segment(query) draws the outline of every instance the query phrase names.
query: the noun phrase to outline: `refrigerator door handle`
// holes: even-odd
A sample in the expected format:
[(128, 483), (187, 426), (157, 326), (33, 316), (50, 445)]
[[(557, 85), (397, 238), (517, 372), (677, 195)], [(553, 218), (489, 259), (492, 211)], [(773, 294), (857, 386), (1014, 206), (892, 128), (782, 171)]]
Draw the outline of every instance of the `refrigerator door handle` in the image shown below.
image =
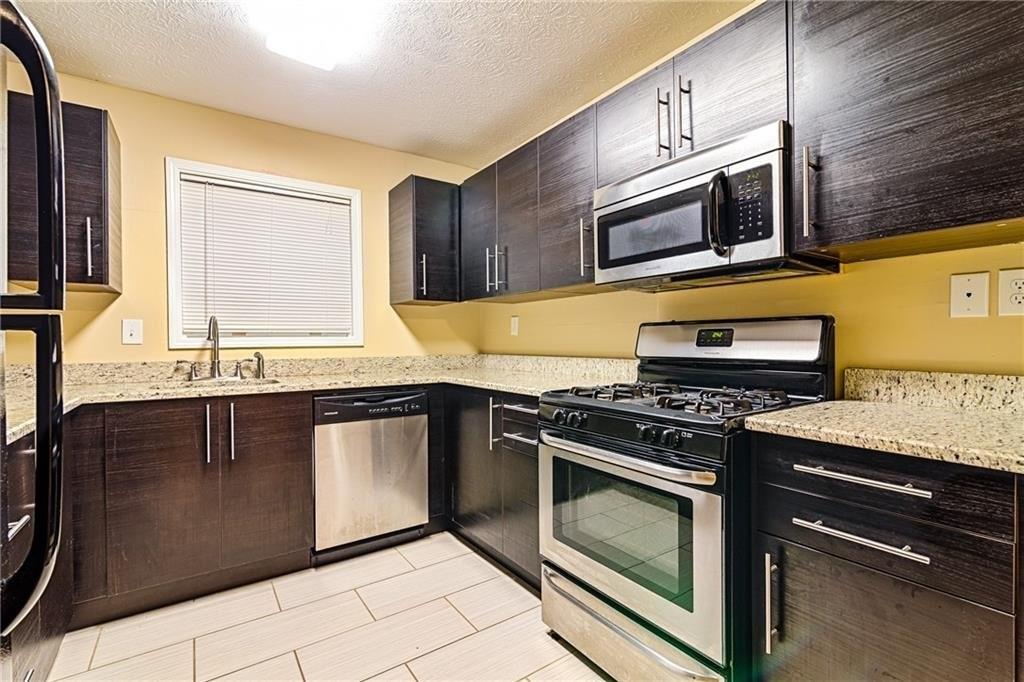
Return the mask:
[(58, 315), (5, 315), (0, 318), (0, 328), (4, 330), (29, 331), (35, 334), (35, 355), (37, 369), (35, 407), (36, 460), (35, 475), (35, 516), (32, 528), (31, 544), (25, 559), (3, 582), (0, 609), (1, 636), (7, 637), (31, 611), (45, 590), (55, 567), (61, 535), (62, 485), (63, 476), (62, 431), (63, 426), (61, 320)]
[(65, 214), (63, 136), (60, 97), (57, 77), (47, 48), (36, 30), (14, 3), (8, 0), (0, 0), (0, 43), (11, 51), (23, 65), (32, 87), (36, 140), (37, 201), (38, 211), (38, 287), (36, 292), (27, 294), (3, 294), (0, 298), (0, 308), (60, 310), (64, 307), (65, 285)]

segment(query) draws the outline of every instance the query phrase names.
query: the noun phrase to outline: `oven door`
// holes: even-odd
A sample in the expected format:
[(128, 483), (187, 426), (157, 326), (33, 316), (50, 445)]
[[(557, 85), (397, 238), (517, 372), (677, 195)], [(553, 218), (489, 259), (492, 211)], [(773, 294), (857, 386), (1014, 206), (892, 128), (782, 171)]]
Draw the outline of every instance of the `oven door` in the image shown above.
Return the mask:
[(720, 664), (724, 663), (724, 602), (723, 505), (722, 496), (704, 489), (715, 484), (714, 471), (677, 469), (564, 439), (554, 432), (541, 433), (539, 452), (540, 551), (543, 557), (569, 574)]
[(730, 253), (723, 233), (728, 229), (726, 211), (727, 176), (724, 170), (716, 170), (669, 185), (596, 210), (595, 281), (599, 284), (674, 275), (688, 271), (700, 270), (730, 264)]

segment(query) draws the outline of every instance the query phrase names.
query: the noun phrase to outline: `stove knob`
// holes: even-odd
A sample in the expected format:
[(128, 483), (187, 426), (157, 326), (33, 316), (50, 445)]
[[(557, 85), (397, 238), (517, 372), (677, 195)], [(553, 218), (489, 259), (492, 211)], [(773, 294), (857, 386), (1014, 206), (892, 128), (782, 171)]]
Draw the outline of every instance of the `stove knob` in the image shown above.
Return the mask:
[(653, 442), (655, 438), (655, 433), (651, 426), (645, 424), (643, 425), (639, 425), (637, 429), (637, 434), (640, 439), (645, 442)]
[(679, 435), (677, 431), (668, 429), (661, 433), (660, 441), (663, 446), (674, 448), (678, 446), (680, 441)]
[(575, 428), (580, 426), (582, 421), (580, 412), (570, 412), (567, 418), (567, 422), (568, 426)]
[(565, 423), (566, 419), (566, 415), (564, 409), (555, 409), (552, 416), (554, 422), (560, 425)]

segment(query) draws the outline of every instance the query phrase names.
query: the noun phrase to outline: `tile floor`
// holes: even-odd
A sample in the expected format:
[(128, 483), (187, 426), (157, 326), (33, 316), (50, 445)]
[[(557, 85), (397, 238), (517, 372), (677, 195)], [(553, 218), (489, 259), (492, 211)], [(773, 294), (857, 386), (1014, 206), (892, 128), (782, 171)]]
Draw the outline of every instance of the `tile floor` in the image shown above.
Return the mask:
[(532, 594), (476, 554), (449, 533), (442, 533), (394, 548), (197, 599), (66, 634), (49, 680), (532, 680), (599, 680), (599, 676), (549, 635), (540, 618), (539, 602)]

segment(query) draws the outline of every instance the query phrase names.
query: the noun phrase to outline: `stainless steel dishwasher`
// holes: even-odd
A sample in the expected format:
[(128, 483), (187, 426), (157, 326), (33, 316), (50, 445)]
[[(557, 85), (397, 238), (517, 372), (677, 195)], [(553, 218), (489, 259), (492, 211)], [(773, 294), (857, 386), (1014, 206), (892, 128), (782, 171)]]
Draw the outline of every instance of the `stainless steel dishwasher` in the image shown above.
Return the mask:
[(315, 405), (315, 549), (320, 551), (391, 532), (426, 524), (428, 520), (428, 438), (427, 395), (424, 391), (357, 394), (317, 398)]

